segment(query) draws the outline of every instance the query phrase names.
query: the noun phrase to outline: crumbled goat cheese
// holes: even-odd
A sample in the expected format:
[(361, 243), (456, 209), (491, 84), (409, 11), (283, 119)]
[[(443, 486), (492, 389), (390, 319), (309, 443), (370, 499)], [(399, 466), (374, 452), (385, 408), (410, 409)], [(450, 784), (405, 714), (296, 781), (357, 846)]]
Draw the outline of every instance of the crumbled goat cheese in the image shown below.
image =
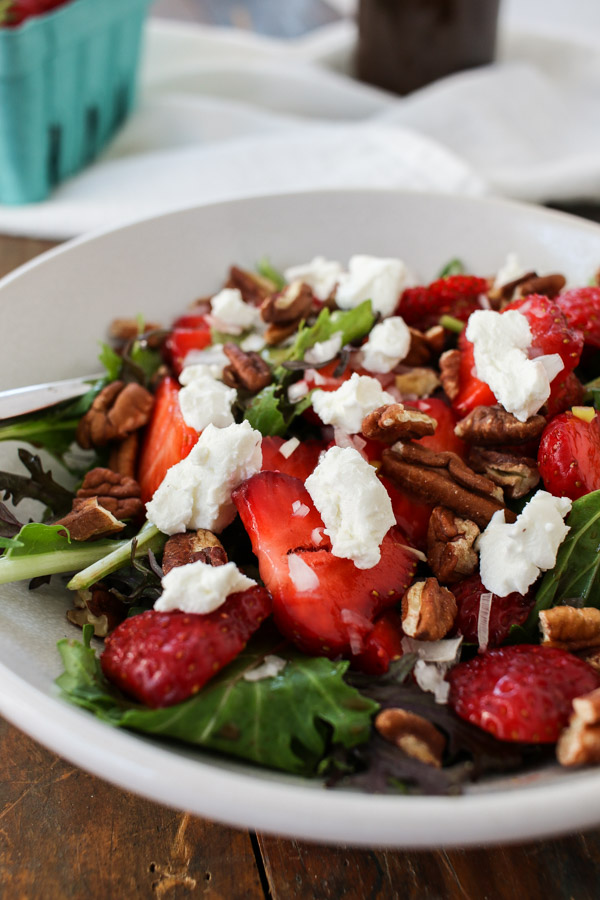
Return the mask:
[(324, 301), (328, 299), (334, 291), (343, 270), (339, 262), (327, 260), (323, 256), (318, 256), (308, 263), (287, 268), (283, 274), (288, 283), (300, 280), (308, 285), (317, 299)]
[(339, 308), (344, 309), (354, 308), (367, 299), (371, 300), (373, 311), (380, 313), (383, 317), (392, 315), (404, 289), (415, 282), (403, 261), (391, 258), (380, 258), (364, 255), (357, 255), (350, 258), (348, 272), (343, 274), (340, 278), (336, 295), (336, 302)]
[(279, 449), (279, 453), (286, 459), (289, 459), (298, 447), (300, 445), (300, 441), (297, 437), (293, 437), (284, 442)]
[(237, 389), (226, 386), (223, 382), (212, 377), (203, 366), (192, 366), (193, 372), (184, 369), (182, 373), (184, 385), (179, 392), (178, 399), (182, 415), (186, 424), (190, 427), (200, 432), (208, 425), (212, 424), (220, 429), (233, 424), (234, 420), (231, 408), (237, 397)]
[(146, 507), (148, 520), (159, 528), (163, 533), (170, 534), (203, 528), (219, 533), (235, 518), (235, 507), (231, 499), (231, 493), (239, 484), (260, 470), (262, 462), (261, 435), (245, 421), (220, 429), (208, 424), (187, 457), (169, 469), (163, 481)]
[(241, 341), (240, 348), (247, 353), (254, 352), (259, 353), (266, 347), (266, 342), (263, 335), (255, 332), (253, 332)]
[(333, 555), (353, 560), (358, 569), (367, 569), (376, 565), (381, 557), (380, 546), (384, 537), (396, 521), (389, 496), (375, 471), (356, 449), (349, 448), (330, 447), (305, 483), (307, 489), (323, 520), (326, 534), (331, 538)]
[(496, 511), (484, 532), (480, 535), (476, 546), (480, 553), (480, 573), (482, 582), (487, 590), (500, 597), (504, 597), (513, 592), (524, 594), (541, 573), (555, 567), (557, 551), (570, 529), (563, 521), (573, 505), (571, 500), (565, 497), (559, 498), (540, 490), (531, 499), (513, 524), (505, 523), (504, 510)]
[(269, 678), (275, 677), (281, 673), (287, 664), (287, 660), (275, 655), (270, 654), (265, 656), (264, 661), (259, 665), (244, 674), (244, 680), (250, 682), (257, 682)]
[(251, 327), (258, 323), (260, 316), (259, 309), (244, 301), (241, 292), (235, 288), (225, 288), (211, 298), (211, 312), (220, 322), (237, 327), (243, 330)]
[(191, 350), (186, 354), (183, 364), (183, 369), (179, 377), (180, 383), (184, 385), (197, 376), (202, 370), (214, 378), (221, 378), (224, 367), (228, 365), (229, 361), (223, 350), (223, 344), (217, 343), (201, 350)]
[(506, 285), (520, 278), (527, 273), (523, 268), (515, 252), (509, 252), (504, 263), (497, 272), (493, 285), (493, 291), (500, 291)]
[(312, 348), (306, 351), (304, 355), (304, 361), (313, 364), (323, 363), (333, 359), (341, 350), (343, 337), (342, 332), (335, 332), (330, 339), (324, 341), (315, 343)]
[(446, 674), (458, 659), (463, 638), (446, 639), (430, 642), (419, 641), (406, 636), (402, 640), (402, 649), (404, 654), (417, 653), (418, 659), (413, 670), (416, 682), (422, 690), (433, 693), (436, 703), (446, 704), (448, 700), (449, 684), (445, 679)]
[(364, 417), (379, 407), (395, 402), (393, 396), (384, 390), (378, 380), (369, 376), (361, 376), (354, 372), (350, 379), (346, 381), (335, 391), (315, 390), (312, 396), (312, 404), (313, 408), (324, 424), (330, 424), (341, 429), (348, 434), (360, 433)]
[(528, 321), (519, 311), (509, 310), (501, 314), (495, 311), (479, 310), (470, 315), (465, 336), (474, 344), (474, 358), (477, 377), (488, 385), (501, 405), (523, 423), (538, 411), (549, 397), (551, 382), (565, 366), (558, 354), (540, 356), (529, 360), (526, 350), (532, 345), (532, 335)]
[(207, 614), (220, 607), (231, 594), (256, 586), (256, 582), (240, 572), (233, 561), (220, 566), (215, 566), (199, 561), (175, 567), (162, 577), (163, 592), (154, 605), (154, 609), (161, 611), (179, 610), (193, 614)]
[(408, 327), (402, 318), (398, 316), (392, 316), (377, 324), (370, 333), (367, 341), (361, 348), (363, 355), (363, 366), (366, 370), (378, 373), (389, 373), (406, 357), (409, 351), (411, 342), (411, 335)]

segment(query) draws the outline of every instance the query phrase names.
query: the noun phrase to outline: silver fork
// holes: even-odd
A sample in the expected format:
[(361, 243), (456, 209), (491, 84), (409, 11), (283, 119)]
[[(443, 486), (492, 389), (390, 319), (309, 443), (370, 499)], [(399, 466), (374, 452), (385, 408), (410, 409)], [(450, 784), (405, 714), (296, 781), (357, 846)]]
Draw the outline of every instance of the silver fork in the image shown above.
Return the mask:
[(48, 408), (66, 400), (73, 399), (86, 393), (94, 382), (103, 377), (102, 374), (97, 374), (12, 389), (0, 392), (0, 419), (6, 419), (13, 418)]

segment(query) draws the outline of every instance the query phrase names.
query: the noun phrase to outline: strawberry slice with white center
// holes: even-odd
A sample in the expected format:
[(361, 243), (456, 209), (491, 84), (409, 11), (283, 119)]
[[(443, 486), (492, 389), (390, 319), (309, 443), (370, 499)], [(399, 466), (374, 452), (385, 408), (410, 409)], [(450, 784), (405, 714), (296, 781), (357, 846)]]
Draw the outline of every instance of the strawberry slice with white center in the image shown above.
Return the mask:
[(273, 598), (274, 617), (279, 630), (307, 654), (333, 656), (359, 654), (378, 614), (396, 605), (412, 580), (416, 562), (400, 529), (392, 527), (382, 541), (380, 563), (369, 569), (358, 569), (351, 560), (334, 556), (321, 519), (307, 490), (299, 479), (277, 472), (261, 472), (249, 479), (234, 491), (233, 498), (259, 561), (260, 575)]

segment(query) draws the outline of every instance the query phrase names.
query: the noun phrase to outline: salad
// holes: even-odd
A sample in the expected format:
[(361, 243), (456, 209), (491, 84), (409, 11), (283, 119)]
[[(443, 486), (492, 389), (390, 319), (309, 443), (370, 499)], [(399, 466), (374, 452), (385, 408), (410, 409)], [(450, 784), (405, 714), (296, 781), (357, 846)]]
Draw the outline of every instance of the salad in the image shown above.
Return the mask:
[[(489, 772), (522, 769), (556, 757), (566, 767), (600, 762), (600, 430), (596, 411), (600, 392), (600, 284), (568, 288), (563, 275), (527, 272), (513, 254), (493, 276), (472, 275), (455, 259), (427, 286), (419, 283), (404, 261), (362, 255), (343, 264), (320, 257), (282, 272), (263, 260), (254, 273), (233, 265), (220, 292), (195, 302), (170, 325), (116, 319), (100, 357), (106, 373), (81, 398), (0, 425), (0, 439), (23, 441), (18, 456), (27, 474), (0, 472), (0, 524), (0, 583), (28, 579), (32, 590), (52, 577), (62, 578), (74, 601), (66, 617), (83, 633), (58, 644), (65, 670), (57, 682), (64, 697), (115, 726), (185, 742), (266, 767), (378, 792), (450, 793)], [(34, 451), (48, 449), (72, 477), (73, 491), (59, 483)], [(42, 522), (20, 522), (18, 504), (26, 497), (42, 501)]]

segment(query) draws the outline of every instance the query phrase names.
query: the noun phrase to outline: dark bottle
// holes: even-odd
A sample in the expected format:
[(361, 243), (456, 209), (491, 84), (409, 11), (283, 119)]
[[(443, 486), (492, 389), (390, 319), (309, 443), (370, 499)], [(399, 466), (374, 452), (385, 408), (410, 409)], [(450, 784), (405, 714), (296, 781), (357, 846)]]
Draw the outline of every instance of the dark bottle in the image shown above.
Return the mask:
[(357, 72), (360, 79), (400, 94), (406, 94), (451, 73), (489, 63), (494, 57), (499, 0), (360, 0), (358, 17), (359, 37), (357, 56)]

